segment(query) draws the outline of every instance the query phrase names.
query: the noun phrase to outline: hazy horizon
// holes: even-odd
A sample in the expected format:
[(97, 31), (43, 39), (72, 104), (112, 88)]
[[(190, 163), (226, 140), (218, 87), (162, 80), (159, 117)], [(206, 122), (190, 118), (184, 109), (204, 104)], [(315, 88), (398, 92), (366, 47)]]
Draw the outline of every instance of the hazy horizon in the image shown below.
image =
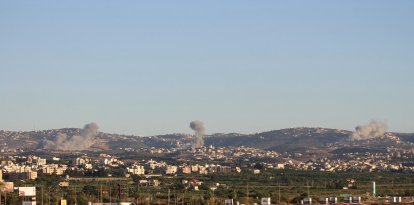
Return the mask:
[(0, 130), (26, 131), (75, 127), (81, 128), (87, 123), (95, 121), (103, 132), (146, 136), (171, 133), (193, 133), (188, 124), (195, 119), (204, 122), (207, 133), (252, 133), (294, 127), (319, 127), (350, 130), (373, 119), (386, 122), (389, 131), (413, 133), (414, 111), (414, 68), (414, 1), (408, 1), (270, 1), (148, 2), (71, 1), (63, 2), (46, 1), (1, 1), (0, 7)]
[[(216, 132), (212, 130), (210, 132), (206, 132), (206, 135), (221, 134), (229, 134), (233, 133), (240, 134), (252, 134), (266, 132), (278, 130), (288, 129), (305, 128), (312, 128), (331, 129), (342, 130), (346, 131), (355, 132), (355, 128), (353, 129), (345, 129), (330, 127), (321, 127), (316, 126), (312, 127), (303, 126), (299, 126), (297, 127), (289, 127), (266, 130), (262, 130), (255, 132), (237, 132), (233, 131), (221, 132)], [(150, 135), (140, 135), (133, 133), (122, 133), (110, 132), (103, 130), (99, 129), (100, 132), (102, 132), (110, 134), (131, 135), (143, 137), (152, 136), (171, 134), (194, 134), (194, 131), (190, 129), (190, 131), (186, 130), (184, 130), (180, 132), (173, 132), (157, 133)], [(24, 132), (39, 131), (49, 130), (60, 129), (73, 129), (71, 128), (78, 129), (82, 129), (82, 127), (66, 127), (56, 128), (36, 129), (35, 127), (31, 130), (8, 130), (0, 129), (0, 130), (7, 131), (20, 131)], [(391, 133), (410, 133), (408, 132), (402, 132), (390, 130), (385, 131)], [(369, 124), (367, 123), (365, 124), (361, 124), (364, 125)]]

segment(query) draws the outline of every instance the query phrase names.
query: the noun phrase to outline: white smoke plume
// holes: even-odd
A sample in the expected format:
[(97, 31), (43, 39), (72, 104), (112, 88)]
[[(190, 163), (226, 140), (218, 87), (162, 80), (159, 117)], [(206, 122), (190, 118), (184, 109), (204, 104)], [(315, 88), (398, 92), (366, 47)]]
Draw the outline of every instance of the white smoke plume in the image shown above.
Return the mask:
[(84, 150), (90, 148), (95, 142), (96, 136), (97, 136), (99, 132), (98, 133), (99, 126), (95, 123), (90, 123), (85, 125), (83, 129), (81, 131), (80, 135), (69, 136), (65, 134), (58, 134), (55, 138), (54, 140), (46, 140), (44, 143), (44, 148), (46, 149), (65, 150)]
[(387, 126), (384, 122), (380, 122), (373, 120), (372, 120), (369, 124), (357, 126), (355, 129), (355, 133), (354, 131), (352, 135), (352, 140), (362, 140), (376, 138), (384, 136), (386, 132)]
[(204, 146), (204, 139), (205, 132), (204, 123), (198, 120), (197, 120), (190, 122), (190, 128), (194, 130), (195, 132), (195, 138), (192, 145), (192, 148), (199, 148)]

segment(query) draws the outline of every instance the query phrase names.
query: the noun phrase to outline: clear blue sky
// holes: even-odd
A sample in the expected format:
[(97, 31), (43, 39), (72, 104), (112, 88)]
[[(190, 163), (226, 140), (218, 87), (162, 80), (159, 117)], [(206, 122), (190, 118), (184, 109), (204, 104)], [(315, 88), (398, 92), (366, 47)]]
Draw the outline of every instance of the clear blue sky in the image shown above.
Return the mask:
[(71, 127), (81, 127), (88, 122), (96, 122), (106, 132), (146, 135), (180, 132), (190, 132), (189, 121), (197, 119), (205, 121), (207, 133), (224, 132), (240, 132), (247, 133), (299, 126), (311, 126), (350, 129), (374, 119), (386, 121), (391, 131), (414, 132), (414, 0), (389, 1), (370, 0), (364, 1), (241, 1), (50, 1), (13, 1), (0, 2), (0, 129), (13, 130), (26, 130)]

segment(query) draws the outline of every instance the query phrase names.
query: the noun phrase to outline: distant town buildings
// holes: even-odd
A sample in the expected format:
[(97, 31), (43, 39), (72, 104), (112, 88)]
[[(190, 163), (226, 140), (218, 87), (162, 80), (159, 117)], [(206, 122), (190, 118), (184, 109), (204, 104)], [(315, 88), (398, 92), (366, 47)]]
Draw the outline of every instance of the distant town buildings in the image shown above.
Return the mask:
[(131, 167), (129, 167), (128, 166), (127, 171), (132, 174), (139, 175), (143, 175), (145, 174), (145, 170), (144, 166), (141, 166), (135, 165)]

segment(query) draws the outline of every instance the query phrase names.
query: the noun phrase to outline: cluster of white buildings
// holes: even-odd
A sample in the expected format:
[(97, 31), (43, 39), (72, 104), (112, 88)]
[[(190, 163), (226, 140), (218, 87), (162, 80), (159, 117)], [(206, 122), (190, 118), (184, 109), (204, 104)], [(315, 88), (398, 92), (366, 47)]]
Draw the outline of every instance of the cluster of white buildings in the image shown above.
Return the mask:
[(412, 160), (413, 155), (406, 153), (393, 152), (389, 153), (371, 153), (368, 152), (364, 153), (348, 153), (344, 154), (340, 157), (333, 159), (325, 157), (314, 160), (310, 160), (306, 162), (294, 163), (290, 165), (296, 169), (311, 170), (326, 171), (330, 172), (343, 171), (367, 171), (371, 172), (380, 171), (414, 171), (414, 164)]
[(90, 170), (97, 166), (102, 166), (110, 168), (118, 167), (124, 165), (123, 161), (109, 155), (103, 154), (98, 157), (99, 158), (93, 159), (92, 159), (86, 156), (79, 157), (74, 160), (72, 169), (76, 169), (79, 168), (83, 169)]
[(79, 168), (88, 170), (89, 169), (93, 169), (95, 165), (99, 165), (109, 167), (117, 167), (124, 164), (124, 162), (113, 157), (107, 156), (103, 157), (93, 160), (87, 157), (79, 157), (74, 160), (72, 164), (63, 164), (58, 162), (61, 158), (53, 157), (50, 164), (45, 158), (31, 155), (29, 156), (12, 156), (4, 157), (0, 161), (1, 176), (6, 175), (13, 181), (18, 180), (34, 180), (38, 177), (38, 173), (47, 174), (64, 175), (68, 169), (74, 170)]
[(2, 160), (0, 165), (1, 171), (8, 175), (11, 180), (33, 180), (37, 178), (39, 172), (46, 174), (53, 174), (62, 175), (65, 171), (67, 169), (67, 165), (47, 164), (46, 159), (40, 157), (34, 156), (18, 156), (14, 157), (9, 157)]
[(191, 164), (174, 165), (170, 165), (165, 162), (159, 162), (152, 160), (144, 161), (140, 163), (136, 163), (131, 166), (127, 167), (127, 172), (131, 174), (141, 175), (148, 174), (174, 175), (179, 174), (198, 174), (205, 175), (211, 173), (224, 173), (237, 172), (241, 172), (241, 168), (236, 166), (225, 166), (217, 164), (207, 164), (201, 165), (197, 164), (189, 165)]

